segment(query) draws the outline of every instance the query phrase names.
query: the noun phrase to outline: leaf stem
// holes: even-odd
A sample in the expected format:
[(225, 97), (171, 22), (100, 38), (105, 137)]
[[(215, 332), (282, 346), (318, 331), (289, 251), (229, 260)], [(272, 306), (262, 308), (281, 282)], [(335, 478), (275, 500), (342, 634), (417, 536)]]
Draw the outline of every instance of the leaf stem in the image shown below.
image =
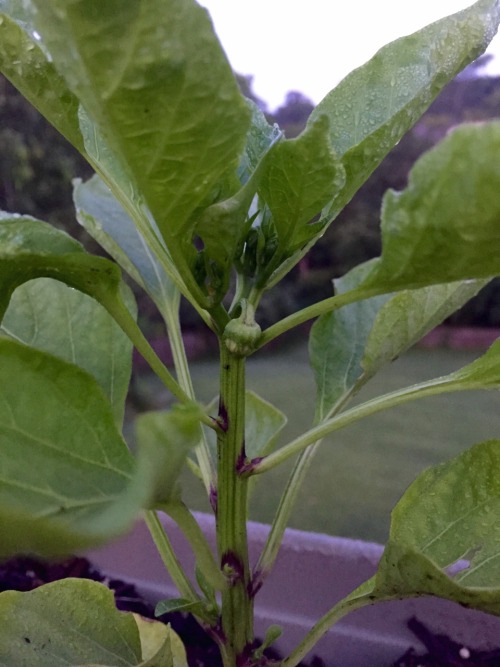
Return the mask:
[(325, 299), (317, 303), (307, 307), (288, 316), (263, 331), (258, 348), (262, 347), (277, 337), (290, 330), (302, 324), (323, 314), (327, 313), (354, 302), (370, 298), (377, 295), (387, 292), (387, 289), (381, 288), (379, 289), (357, 289)]
[[(196, 400), (181, 330), (177, 302), (177, 307), (165, 309), (162, 313), (167, 329), (171, 349), (177, 376), (180, 386), (186, 394), (192, 401)], [(204, 430), (200, 428), (200, 441), (195, 450), (201, 477), (207, 494), (209, 495), (212, 489), (215, 488), (215, 475)]]
[[(320, 619), (311, 629), (300, 643), (285, 660), (280, 663), (280, 667), (296, 667), (304, 657), (306, 657), (321, 638), (329, 629), (332, 626), (347, 614), (358, 609), (374, 604), (373, 596), (368, 593), (358, 595), (350, 595), (339, 602)], [(378, 598), (377, 602), (382, 600)]]
[(192, 601), (197, 601), (200, 599), (182, 567), (174, 552), (169, 539), (160, 521), (156, 512), (148, 510), (144, 514), (145, 522), (149, 530), (161, 558), (166, 568), (181, 596)]
[(199, 525), (194, 517), (183, 502), (173, 502), (161, 506), (161, 510), (168, 514), (177, 524), (187, 539), (196, 557), (197, 565), (208, 583), (216, 590), (224, 590), (227, 586), (227, 581), (217, 564), (207, 541)]
[[(185, 403), (193, 403), (192, 399), (182, 388), (167, 368), (161, 361), (149, 343), (126, 307), (122, 302), (118, 302), (116, 298), (106, 299), (104, 298), (102, 302), (109, 312), (127, 335), (133, 343), (136, 348), (159, 378), (163, 383), (180, 402)], [(201, 422), (212, 428), (215, 428), (214, 421), (207, 415), (202, 415)]]
[(395, 406), (400, 405), (415, 399), (431, 396), (446, 392), (465, 390), (472, 388), (455, 379), (439, 378), (412, 386), (405, 389), (392, 392), (363, 403), (319, 424), (275, 452), (246, 468), (245, 474), (249, 475), (260, 474), (273, 468), (300, 452), (324, 437), (361, 419)]

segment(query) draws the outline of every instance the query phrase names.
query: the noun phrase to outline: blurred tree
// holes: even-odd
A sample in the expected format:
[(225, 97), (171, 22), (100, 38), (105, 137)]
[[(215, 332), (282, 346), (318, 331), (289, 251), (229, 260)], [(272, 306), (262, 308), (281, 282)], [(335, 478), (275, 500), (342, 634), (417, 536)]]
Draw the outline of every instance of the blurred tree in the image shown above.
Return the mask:
[(67, 229), (71, 226), (72, 233), (81, 239), (85, 236), (83, 230), (76, 224), (72, 197), (71, 180), (75, 177), (87, 178), (92, 172), (85, 160), (67, 142), (21, 95), (4, 77), (0, 78), (0, 209), (27, 214), (49, 221), (59, 228)]

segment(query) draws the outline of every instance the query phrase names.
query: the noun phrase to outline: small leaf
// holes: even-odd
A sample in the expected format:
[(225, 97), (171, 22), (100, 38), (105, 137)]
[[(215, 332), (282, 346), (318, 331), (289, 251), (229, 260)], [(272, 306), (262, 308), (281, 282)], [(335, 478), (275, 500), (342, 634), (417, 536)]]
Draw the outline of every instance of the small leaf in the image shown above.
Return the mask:
[(313, 123), (324, 113), (330, 118), (330, 137), (334, 151), (343, 162), (347, 175), (346, 186), (323, 214), (329, 222), (342, 209), (389, 151), (421, 116), (444, 86), (485, 50), (497, 30), (500, 19), (500, 6), (496, 0), (480, 0), (468, 8), (438, 21), (409, 36), (403, 37), (383, 47), (368, 63), (352, 72), (320, 102), (311, 115), (309, 123)]
[(251, 122), (246, 139), (246, 143), (242, 158), (238, 169), (238, 173), (242, 184), (246, 183), (254, 172), (264, 156), (269, 150), (271, 146), (277, 142), (282, 136), (282, 132), (276, 124), (270, 125), (261, 109), (251, 100), (247, 98), (246, 102), (252, 113)]
[[(270, 453), (274, 449), (278, 436), (288, 421), (286, 415), (273, 405), (250, 390), (245, 393), (245, 451), (247, 458), (251, 459), (260, 457)], [(210, 452), (215, 465), (217, 461), (217, 451), (216, 438), (213, 429), (206, 429), (206, 434)], [(219, 399), (215, 397), (206, 407), (206, 411), (210, 414), (216, 413)]]
[(29, 665), (33, 667), (66, 667), (70, 665), (98, 665), (106, 667), (139, 667), (142, 661), (139, 631), (133, 615), (117, 611), (112, 591), (101, 584), (86, 579), (67, 579), (48, 584), (29, 592), (6, 591), (0, 594), (0, 615), (2, 619), (2, 631), (0, 635), (0, 665)]
[(180, 638), (169, 625), (134, 615), (140, 634), (142, 653), (142, 661), (138, 667), (188, 667), (185, 648)]
[(379, 288), (392, 291), (466, 279), (491, 277), (500, 274), (500, 230), (498, 223), (500, 212), (500, 198), (497, 193), (500, 180), (500, 122), (492, 122), (459, 127), (451, 132), (441, 143), (418, 160), (410, 173), (408, 187), (402, 192), (388, 191), (384, 197), (382, 211), (382, 256), (373, 266), (373, 271), (360, 287), (364, 289)]
[(245, 447), (246, 455), (251, 459), (266, 455), (272, 451), (275, 445), (277, 438), (281, 431), (287, 423), (287, 417), (273, 405), (260, 397), (252, 391), (247, 391), (245, 398)]
[(155, 615), (156, 617), (175, 612), (194, 612), (204, 607), (200, 602), (189, 600), (182, 598), (177, 598), (175, 599), (165, 599), (158, 602), (155, 608)]
[[(121, 427), (131, 372), (132, 358), (132, 345), (130, 341), (103, 307), (92, 298), (57, 281), (49, 278), (38, 278), (22, 285), (15, 290), (0, 327), (0, 333), (35, 348), (49, 352), (86, 370), (93, 375), (105, 392), (113, 407), (117, 425)], [(128, 304), (134, 312), (135, 306), (131, 292)]]
[(343, 185), (345, 174), (330, 145), (328, 137), (329, 124), (327, 116), (321, 116), (297, 138), (279, 142), (267, 156), (259, 187), (259, 193), (270, 209), (278, 236), (280, 254), (284, 260), (322, 231), (310, 223), (313, 218)]

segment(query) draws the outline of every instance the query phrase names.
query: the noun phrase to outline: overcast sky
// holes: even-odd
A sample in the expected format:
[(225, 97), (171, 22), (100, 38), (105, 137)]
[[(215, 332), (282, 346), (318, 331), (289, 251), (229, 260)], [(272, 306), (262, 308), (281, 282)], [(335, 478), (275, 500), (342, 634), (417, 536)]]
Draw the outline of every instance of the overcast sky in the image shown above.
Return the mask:
[[(401, 0), (305, 0), (301, 2), (290, 0), (197, 0), (209, 9), (217, 32), (234, 70), (242, 74), (254, 76), (253, 91), (266, 101), (271, 110), (279, 106), (288, 90), (302, 91), (316, 103), (350, 71), (365, 62), (383, 45), (405, 34), (411, 33), (433, 21), (471, 5), (473, 0), (425, 0), (421, 2), (405, 2)], [(490, 50), (500, 52), (500, 38), (496, 37)], [(497, 58), (491, 69), (500, 72), (500, 59)]]

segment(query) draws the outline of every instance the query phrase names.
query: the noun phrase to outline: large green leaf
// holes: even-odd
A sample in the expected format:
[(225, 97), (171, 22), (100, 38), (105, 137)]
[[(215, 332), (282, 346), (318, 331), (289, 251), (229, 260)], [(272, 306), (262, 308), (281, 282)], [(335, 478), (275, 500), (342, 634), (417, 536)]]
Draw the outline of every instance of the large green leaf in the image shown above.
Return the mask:
[[(105, 540), (106, 536), (92, 526), (95, 516), (108, 510), (130, 484), (134, 469), (134, 461), (115, 426), (114, 417), (106, 397), (94, 378), (76, 366), (13, 341), (2, 339), (0, 343), (0, 472), (0, 554), (4, 556), (14, 553), (33, 551), (43, 553), (66, 553), (78, 546)], [(108, 538), (120, 533), (131, 523), (140, 508), (140, 503), (132, 513), (124, 507), (123, 517), (116, 524), (107, 526)]]
[(373, 266), (373, 270), (361, 287), (365, 289), (380, 288), (391, 291), (471, 278), (485, 278), (500, 274), (500, 122), (492, 122), (459, 127), (451, 133), (435, 148), (420, 158), (411, 171), (407, 188), (403, 192), (388, 191), (384, 198), (382, 212), (382, 256)]
[(389, 543), (385, 551), (374, 582), (374, 594), (379, 597), (431, 594), (451, 599), (462, 604), (500, 615), (500, 532), (498, 519), (500, 508), (500, 440), (491, 440), (477, 445), (449, 462), (441, 464), (424, 472), (409, 488), (393, 511)]
[[(32, 27), (28, 21), (16, 21), (18, 14), (10, 4), (4, 0), (0, 2), (0, 70), (37, 109), (79, 150), (83, 153), (83, 143), (78, 120), (78, 99), (70, 92), (66, 83), (47, 56), (34, 36)], [(23, 11), (22, 19), (30, 19)]]
[(113, 302), (121, 302), (121, 275), (117, 266), (106, 259), (87, 254), (79, 243), (63, 232), (55, 229), (48, 224), (29, 217), (0, 212), (0, 317), (4, 314), (13, 291), (20, 285), (34, 278), (43, 277), (52, 277), (93, 297), (109, 308)]
[(497, 0), (480, 0), (469, 8), (434, 23), (413, 34), (397, 40), (382, 48), (368, 63), (349, 74), (314, 110), (309, 121), (311, 123), (324, 114), (330, 118), (330, 138), (336, 154), (342, 159), (347, 175), (345, 187), (324, 212), (324, 217), (330, 220), (340, 211), (389, 151), (425, 111), (442, 88), (484, 51), (497, 30), (500, 19), (500, 6)]
[(93, 581), (82, 579), (68, 579), (48, 584), (29, 592), (7, 591), (0, 594), (0, 615), (2, 619), (2, 631), (0, 635), (0, 662), (1, 666), (60, 667), (71, 665), (96, 665), (108, 667), (137, 667), (142, 663), (141, 641), (137, 625), (132, 614), (119, 612), (115, 606), (113, 593), (103, 585)]
[[(126, 397), (130, 380), (132, 360), (132, 343), (107, 312), (98, 302), (81, 292), (68, 287), (64, 283), (48, 278), (40, 278), (21, 285), (15, 291), (0, 326), (0, 333), (38, 349), (49, 352), (86, 370), (96, 378), (112, 405), (117, 425), (122, 426)], [(133, 311), (135, 307), (131, 293), (129, 304)]]
[[(108, 541), (129, 528), (142, 508), (148, 508), (169, 490), (165, 486), (172, 481), (171, 464), (162, 446), (142, 442), (136, 463), (116, 428), (111, 406), (96, 380), (84, 370), (46, 353), (4, 338), (0, 344), (0, 557), (26, 552), (48, 555), (64, 554)], [(177, 407), (165, 422), (169, 429), (166, 439), (173, 438), (180, 449), (185, 441), (193, 445), (193, 433), (198, 434), (200, 407), (188, 405)]]
[(370, 377), (385, 364), (395, 359), (417, 342), (427, 333), (461, 307), (487, 284), (488, 280), (467, 280), (458, 282), (442, 284), (398, 293), (382, 306), (375, 319), (367, 340), (361, 364), (365, 375)]
[(7, 591), (0, 594), (0, 615), (3, 619), (0, 637), (0, 665), (22, 667), (66, 667), (71, 664), (77, 667), (187, 667), (185, 651), (181, 641), (169, 626), (116, 610), (113, 592), (101, 584), (90, 580), (70, 578), (48, 584), (30, 592)]
[(52, 56), (54, 63), (114, 151), (121, 157), (138, 185), (167, 243), (177, 265), (182, 269), (191, 250), (192, 213), (211, 196), (218, 181), (228, 172), (235, 171), (248, 129), (249, 113), (205, 11), (192, 0), (142, 0), (132, 3), (116, 0), (101, 4), (94, 0), (56, 1), (50, 3), (34, 0), (36, 8), (36, 27)]

